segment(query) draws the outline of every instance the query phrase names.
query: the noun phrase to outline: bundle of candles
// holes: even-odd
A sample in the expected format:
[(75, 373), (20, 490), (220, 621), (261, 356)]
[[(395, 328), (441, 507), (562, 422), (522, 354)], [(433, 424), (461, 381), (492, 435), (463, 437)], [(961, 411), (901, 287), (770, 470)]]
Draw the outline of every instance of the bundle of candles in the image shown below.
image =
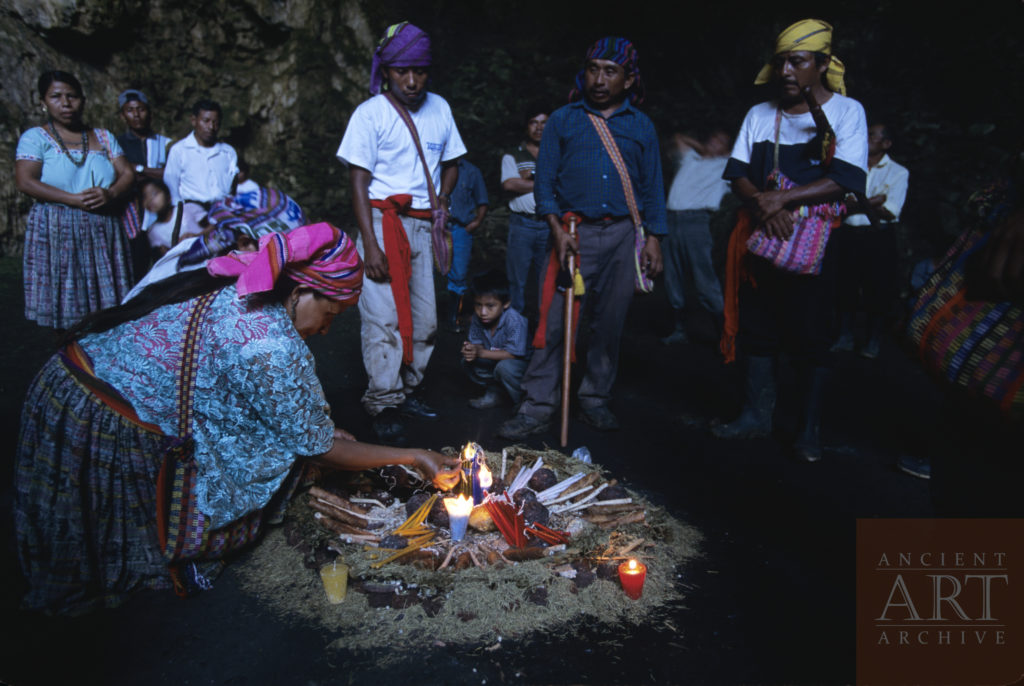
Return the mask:
[(444, 502), (449, 518), (452, 541), (459, 541), (464, 538), (473, 508), (482, 504), (487, 496), (487, 490), (493, 485), (493, 477), (487, 465), (484, 451), (476, 443), (467, 443), (461, 454), (460, 482), (454, 491), (457, 496), (445, 498)]

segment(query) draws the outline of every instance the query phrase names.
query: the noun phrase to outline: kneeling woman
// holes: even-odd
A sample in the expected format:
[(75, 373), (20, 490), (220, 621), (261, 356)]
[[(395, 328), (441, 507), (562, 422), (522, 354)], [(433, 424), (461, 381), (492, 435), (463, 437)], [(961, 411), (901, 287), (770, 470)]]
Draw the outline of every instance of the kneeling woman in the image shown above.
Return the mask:
[(397, 463), (412, 466), (442, 489), (456, 483), (455, 461), (429, 450), (404, 450), (359, 443), (334, 426), (304, 338), (327, 331), (333, 317), (358, 300), (363, 270), (352, 240), (327, 223), (262, 237), (258, 253), (236, 253), (211, 261), (207, 269), (182, 274), (148, 289), (127, 304), (93, 314), (67, 333), (67, 344), (49, 360), (33, 382), (24, 407), (17, 459), (15, 516), (20, 560), (31, 587), (23, 603), (30, 608), (72, 613), (119, 602), (125, 594), (141, 588), (201, 588), (220, 557), (255, 539), (262, 524), (278, 516), (305, 460), (352, 471)]

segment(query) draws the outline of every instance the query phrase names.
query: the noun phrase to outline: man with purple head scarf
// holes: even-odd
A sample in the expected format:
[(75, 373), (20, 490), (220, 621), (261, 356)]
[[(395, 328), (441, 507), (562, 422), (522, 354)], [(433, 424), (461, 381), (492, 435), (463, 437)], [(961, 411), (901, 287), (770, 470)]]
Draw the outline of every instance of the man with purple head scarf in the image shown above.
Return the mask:
[(442, 273), (447, 273), (450, 259), (446, 225), (449, 196), (458, 178), (457, 160), (466, 150), (446, 100), (427, 90), (431, 62), (430, 41), (426, 33), (406, 21), (388, 27), (375, 50), (370, 75), (370, 99), (358, 106), (350, 118), (336, 157), (349, 167), (351, 195), (359, 231), (357, 246), (365, 266), (364, 291), (359, 303), (363, 358), (370, 384), (362, 399), (380, 443), (404, 445), (403, 415), (436, 420), (437, 414), (414, 393), (421, 381), (433, 350), (437, 321), (432, 270), (432, 253)]
[[(526, 396), (516, 415), (499, 427), (499, 435), (515, 440), (546, 431), (558, 405), (562, 374), (563, 294), (556, 291), (554, 273), (574, 253), (585, 287), (582, 309), (589, 313), (590, 335), (584, 376), (578, 392), (580, 419), (601, 430), (614, 430), (619, 424), (608, 406), (617, 370), (620, 339), (637, 278), (654, 278), (662, 269), (660, 238), (666, 234), (666, 215), (658, 139), (652, 121), (635, 107), (643, 97), (638, 54), (632, 43), (624, 38), (606, 37), (590, 46), (567, 105), (553, 112), (545, 127), (537, 161), (534, 189), (537, 214), (543, 217), (551, 230), (553, 252), (542, 293), (541, 318), (533, 345), (537, 348), (521, 383)], [(562, 225), (571, 214), (578, 218), (576, 239)]]

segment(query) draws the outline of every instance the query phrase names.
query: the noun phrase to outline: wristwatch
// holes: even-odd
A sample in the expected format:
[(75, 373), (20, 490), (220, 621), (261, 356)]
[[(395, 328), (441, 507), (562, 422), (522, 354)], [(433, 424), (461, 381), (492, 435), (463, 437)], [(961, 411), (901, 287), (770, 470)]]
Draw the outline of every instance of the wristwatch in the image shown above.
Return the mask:
[(140, 174), (144, 172), (145, 168), (146, 167), (142, 164), (137, 164), (134, 169), (135, 173)]

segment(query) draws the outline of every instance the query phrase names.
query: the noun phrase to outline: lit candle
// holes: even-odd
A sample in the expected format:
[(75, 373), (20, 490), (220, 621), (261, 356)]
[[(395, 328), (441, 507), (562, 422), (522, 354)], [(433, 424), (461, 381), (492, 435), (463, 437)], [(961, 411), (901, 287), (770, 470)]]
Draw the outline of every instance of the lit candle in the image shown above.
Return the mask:
[(467, 443), (462, 453), (463, 464), (469, 466), (463, 467), (469, 470), (469, 474), (474, 506), (482, 503), (486, 495), (485, 490), (491, 486), (493, 482), (492, 475), (486, 464), (485, 454), (478, 444), (472, 443)]
[(460, 494), (457, 498), (444, 498), (444, 504), (449, 516), (451, 536), (453, 541), (460, 541), (465, 535), (471, 511), (473, 506), (473, 499)]
[(618, 571), (621, 584), (627, 596), (633, 599), (637, 599), (642, 595), (642, 591), (646, 576), (647, 566), (633, 558), (619, 565)]
[(348, 565), (339, 562), (336, 558), (333, 563), (326, 563), (320, 570), (320, 574), (328, 599), (331, 604), (339, 604), (344, 600), (347, 590), (347, 582), (349, 571)]
[[(487, 495), (487, 491), (491, 486), (493, 482), (492, 474), (483, 460), (480, 460), (478, 465), (476, 478), (474, 481), (474, 504), (480, 504)], [(477, 491), (479, 491), (479, 501), (478, 498)]]

